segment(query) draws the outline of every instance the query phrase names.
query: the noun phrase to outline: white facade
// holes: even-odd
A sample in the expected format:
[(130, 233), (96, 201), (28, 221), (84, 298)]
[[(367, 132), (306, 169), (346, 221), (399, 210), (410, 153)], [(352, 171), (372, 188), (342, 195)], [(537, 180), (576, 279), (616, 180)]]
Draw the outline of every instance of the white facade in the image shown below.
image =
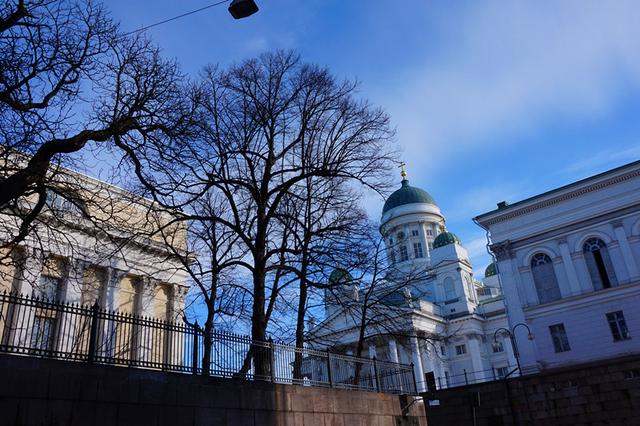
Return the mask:
[(635, 162), (510, 205), (501, 205), (498, 209), (475, 218), (476, 222), (489, 232), (507, 305), (510, 327), (524, 322), (531, 330), (535, 338), (528, 341), (526, 328), (522, 326), (516, 330), (523, 371), (532, 372), (551, 367), (631, 354), (640, 353), (640, 201), (640, 162)]
[[(418, 390), (423, 392), (428, 384), (425, 375), (432, 373), (436, 383), (443, 387), (494, 378), (513, 370), (516, 363), (510, 343), (498, 334), (498, 345), (494, 344), (494, 332), (507, 324), (503, 302), (496, 276), (488, 277), (484, 283), (474, 279), (468, 254), (455, 235), (445, 230), (445, 219), (432, 197), (418, 188), (413, 187), (403, 178), (402, 187), (389, 197), (382, 214), (380, 231), (384, 239), (389, 261), (396, 267), (387, 276), (388, 288), (394, 288), (395, 283), (410, 275), (417, 276), (405, 287), (389, 295), (389, 303), (381, 303), (371, 309), (384, 310), (389, 320), (366, 328), (364, 356), (375, 357), (381, 360), (413, 364)], [(344, 298), (338, 303), (329, 296), (325, 300), (327, 318), (309, 332), (315, 342), (325, 342), (325, 346), (354, 355), (359, 336), (357, 312), (367, 290), (349, 280), (340, 293)], [(375, 291), (385, 292), (384, 286)]]
[[(103, 309), (129, 315), (145, 316), (169, 322), (181, 318), (188, 289), (186, 275), (177, 256), (165, 245), (160, 235), (154, 232), (161, 224), (170, 222), (172, 216), (168, 214), (151, 215), (151, 203), (123, 190), (85, 176), (66, 171), (79, 189), (74, 195), (87, 213), (98, 219), (94, 222), (86, 218), (76, 205), (53, 196), (41, 215), (35, 231), (18, 244), (0, 251), (0, 292), (15, 293), (30, 297), (85, 306), (96, 304)], [(20, 331), (22, 337), (38, 334), (36, 345), (51, 350), (64, 343), (55, 337), (75, 328), (63, 314), (31, 310), (25, 325), (33, 324), (33, 330), (22, 331), (22, 324), (5, 323), (8, 305), (4, 305), (0, 317), (0, 327), (4, 328), (3, 339), (12, 339), (13, 329)], [(9, 241), (20, 222), (13, 217), (1, 214), (2, 225), (0, 229), (0, 242)], [(186, 243), (186, 229), (169, 227), (168, 234), (179, 250)], [(131, 339), (122, 339), (122, 345), (129, 347)], [(77, 339), (83, 338), (83, 333), (77, 333)], [(37, 327), (41, 323), (47, 327)]]

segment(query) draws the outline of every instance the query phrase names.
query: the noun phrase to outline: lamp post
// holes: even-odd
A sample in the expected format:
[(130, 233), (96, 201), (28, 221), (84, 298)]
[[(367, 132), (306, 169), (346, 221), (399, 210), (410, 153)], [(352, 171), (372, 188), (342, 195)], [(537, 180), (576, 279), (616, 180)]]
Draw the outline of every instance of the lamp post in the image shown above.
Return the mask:
[(498, 343), (497, 338), (498, 332), (502, 331), (506, 332), (510, 339), (512, 347), (516, 361), (519, 375), (522, 375), (521, 367), (520, 362), (520, 356), (517, 343), (515, 336), (515, 331), (520, 325), (526, 328), (528, 332), (528, 340), (533, 340), (534, 336), (530, 329), (528, 325), (524, 323), (519, 323), (515, 325), (510, 330), (506, 328), (502, 327), (496, 330), (494, 334), (494, 342), (493, 346), (496, 347)]

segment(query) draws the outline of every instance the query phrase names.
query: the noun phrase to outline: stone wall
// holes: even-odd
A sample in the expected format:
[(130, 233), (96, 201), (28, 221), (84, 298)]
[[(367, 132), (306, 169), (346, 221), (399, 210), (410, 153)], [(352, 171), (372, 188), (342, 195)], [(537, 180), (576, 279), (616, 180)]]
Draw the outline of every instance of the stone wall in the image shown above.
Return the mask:
[(402, 408), (413, 402), (413, 398), (385, 394), (284, 385), (228, 379), (197, 377), (189, 375), (120, 367), (104, 366), (0, 354), (0, 425), (137, 425), (170, 426), (183, 425), (266, 425), (326, 426), (335, 425), (426, 426), (422, 402), (418, 399), (403, 415)]
[(524, 377), (448, 389), (424, 394), (428, 426), (474, 425), (479, 426), (536, 425), (552, 426), (557, 425), (640, 425), (640, 357), (635, 356), (571, 367), (559, 368)]

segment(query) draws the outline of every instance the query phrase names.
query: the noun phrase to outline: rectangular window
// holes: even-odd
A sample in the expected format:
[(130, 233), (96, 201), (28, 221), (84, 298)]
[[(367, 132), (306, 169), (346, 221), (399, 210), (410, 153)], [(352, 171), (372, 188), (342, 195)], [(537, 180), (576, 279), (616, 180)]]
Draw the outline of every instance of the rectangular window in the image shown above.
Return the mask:
[(553, 343), (554, 347), (556, 353), (563, 352), (571, 350), (565, 329), (564, 324), (560, 322), (560, 324), (551, 325), (549, 328)]
[(432, 230), (431, 229), (427, 229), (426, 231), (426, 235), (428, 236), (432, 236), (433, 234)]
[(407, 248), (405, 245), (401, 245), (403, 246), (400, 246), (400, 261), (407, 261), (408, 259), (408, 253)]
[(446, 356), (447, 352), (446, 354), (446, 347), (442, 345), (440, 347), (440, 351), (442, 356)]
[(412, 236), (416, 237), (419, 236), (419, 231), (417, 229), (413, 229), (412, 232)]
[(509, 371), (508, 367), (504, 366), (506, 367), (496, 367), (495, 369), (496, 377), (500, 378), (504, 378), (509, 372)]
[(631, 338), (624, 316), (623, 311), (616, 311), (605, 314), (609, 324), (614, 341), (618, 341), (627, 340)]
[(463, 345), (455, 345), (456, 355), (462, 355), (466, 354), (466, 345), (462, 344)]
[(433, 249), (433, 245), (430, 241), (428, 244), (428, 247), (431, 252)]
[(493, 343), (492, 348), (494, 353), (499, 353), (504, 352), (504, 346), (502, 342), (501, 341), (497, 341)]
[(421, 243), (414, 243), (413, 245), (415, 258), (422, 258), (424, 257), (423, 252), (423, 248)]

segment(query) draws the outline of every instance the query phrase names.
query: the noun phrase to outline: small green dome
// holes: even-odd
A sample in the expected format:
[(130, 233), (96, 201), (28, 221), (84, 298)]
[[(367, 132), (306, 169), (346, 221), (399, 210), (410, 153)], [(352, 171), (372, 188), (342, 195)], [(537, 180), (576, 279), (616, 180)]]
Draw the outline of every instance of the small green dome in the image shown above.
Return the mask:
[(456, 243), (461, 244), (459, 238), (453, 233), (448, 231), (444, 231), (437, 236), (434, 240), (433, 245), (434, 249), (437, 248)]
[(354, 280), (349, 272), (342, 268), (335, 268), (332, 272), (329, 277), (329, 282), (332, 284), (346, 284)]
[(383, 208), (383, 214), (393, 208), (403, 205), (415, 203), (424, 203), (436, 205), (436, 203), (432, 196), (427, 192), (419, 188), (413, 187), (409, 185), (409, 181), (406, 179), (402, 179), (401, 188), (392, 193), (386, 201)]
[(497, 274), (495, 262), (492, 262), (491, 264), (486, 267), (484, 275), (485, 275), (485, 277), (495, 276)]

